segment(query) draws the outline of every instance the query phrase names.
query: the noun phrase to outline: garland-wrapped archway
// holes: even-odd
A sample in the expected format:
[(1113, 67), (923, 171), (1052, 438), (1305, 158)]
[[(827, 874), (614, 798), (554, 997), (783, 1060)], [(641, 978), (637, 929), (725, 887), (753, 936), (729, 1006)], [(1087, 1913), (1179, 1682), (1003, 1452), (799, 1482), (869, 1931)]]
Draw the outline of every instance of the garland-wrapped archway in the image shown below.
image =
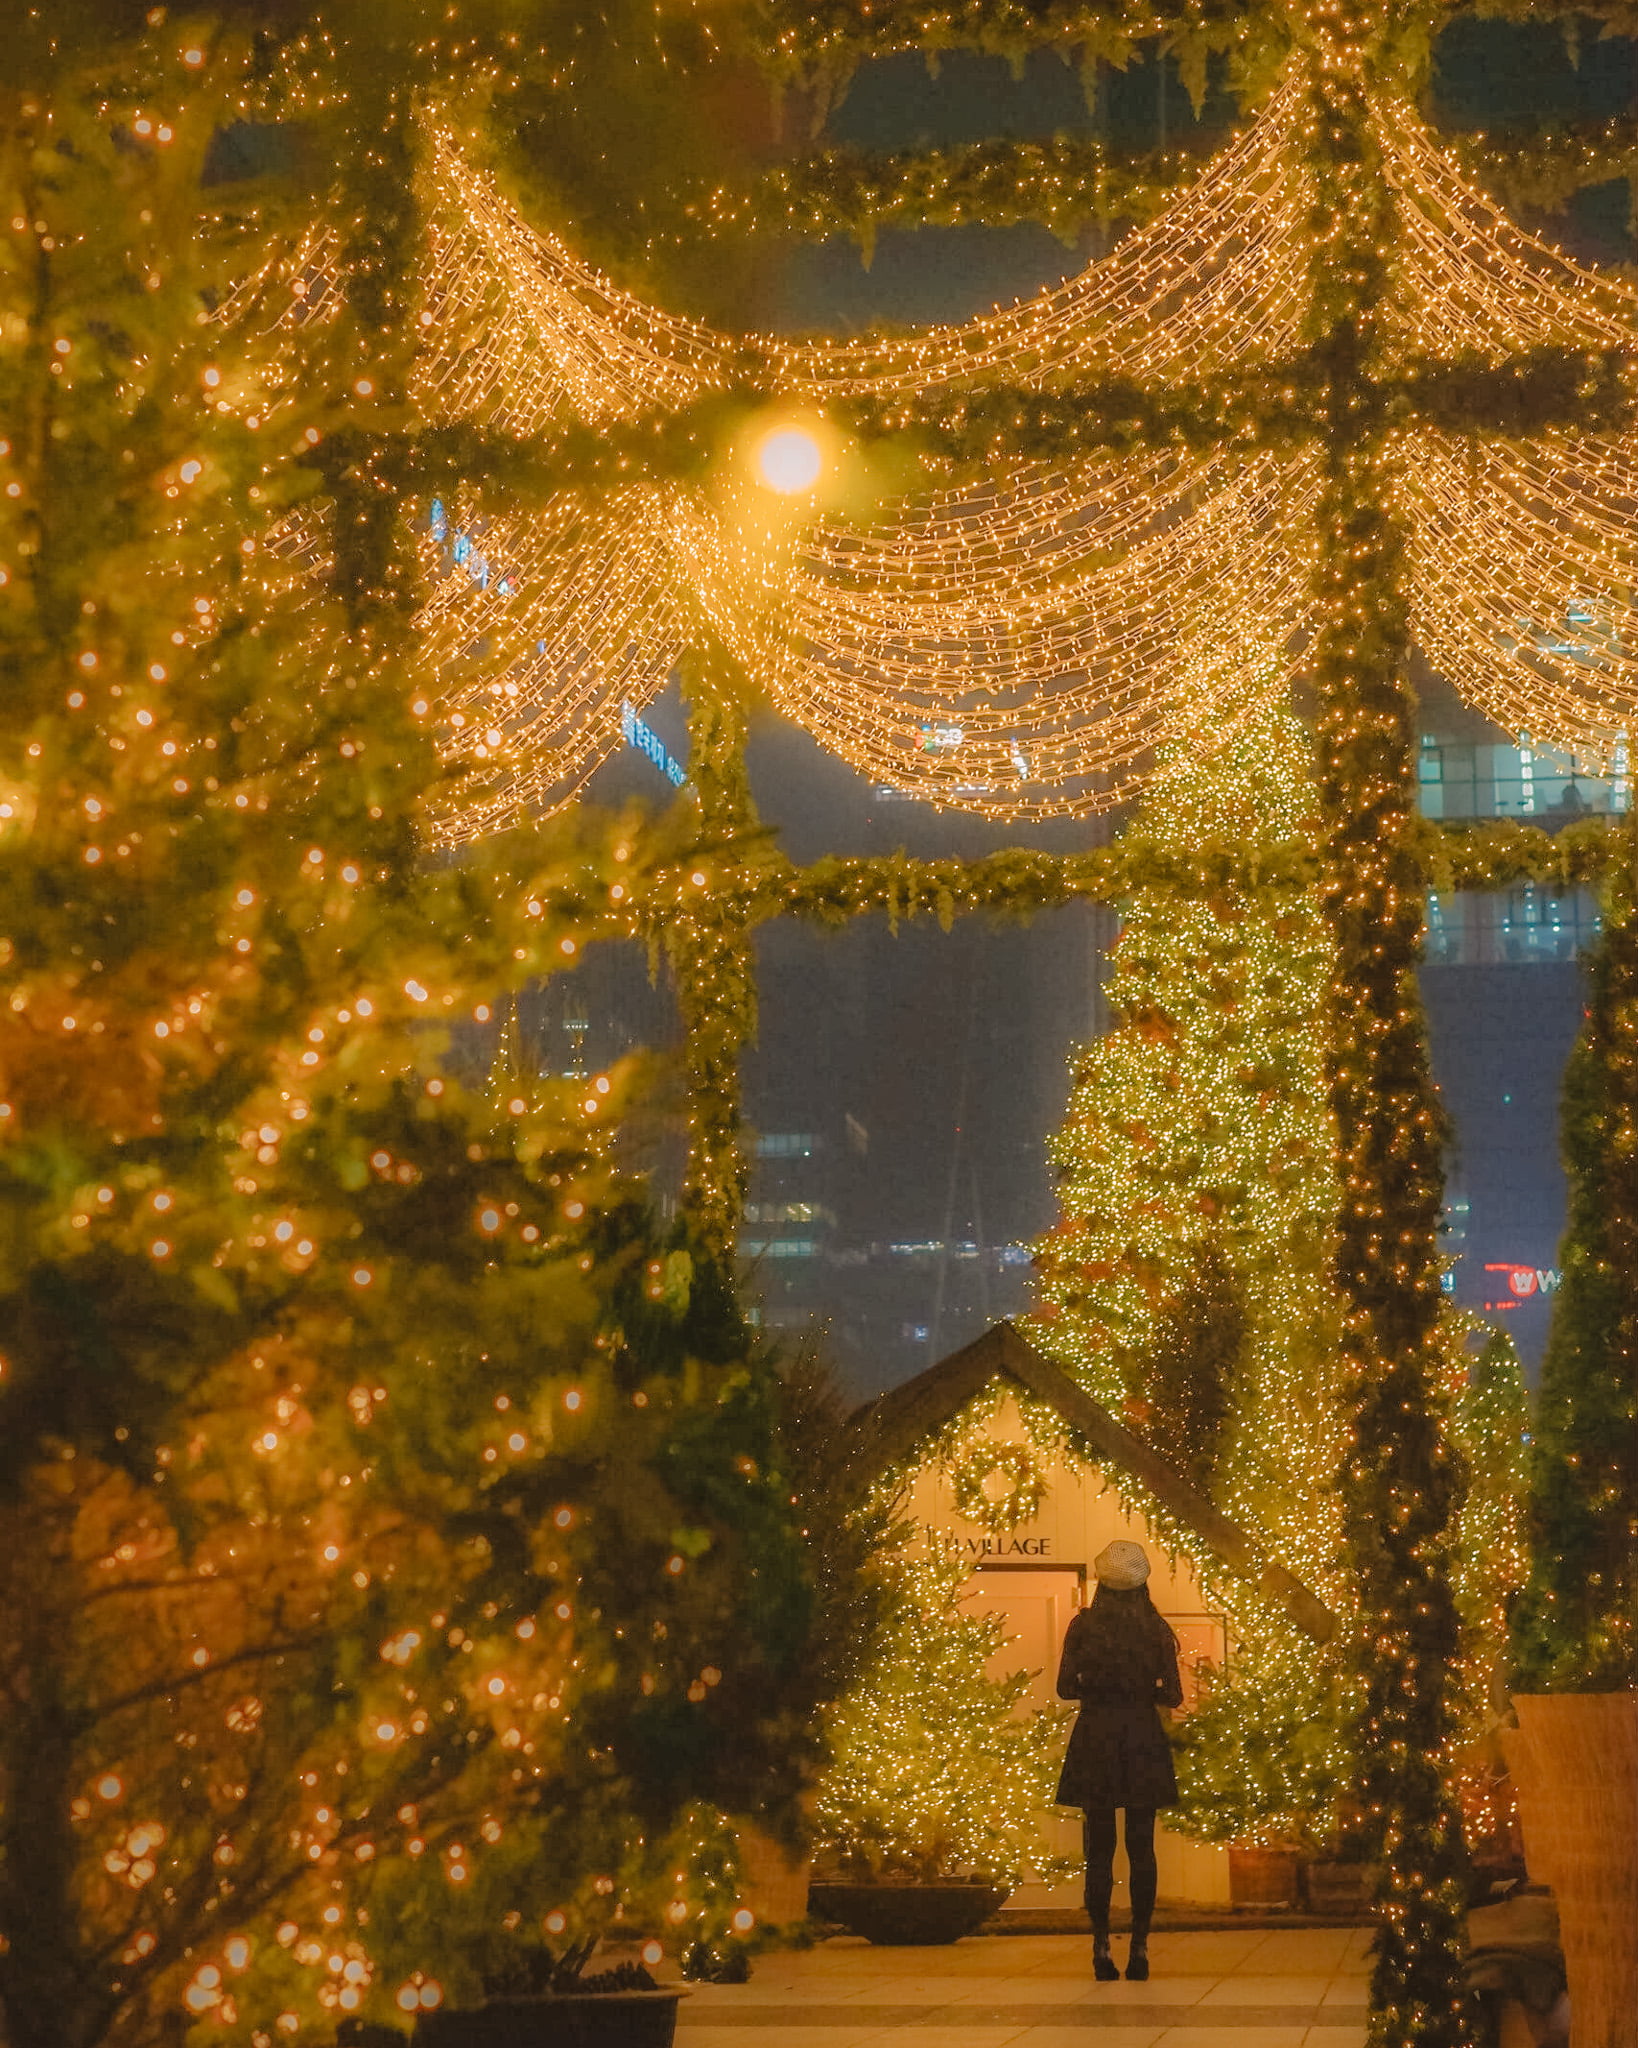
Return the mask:
[[(1628, 831), (1441, 833), (1415, 816), (1413, 640), (1474, 704), (1513, 730), (1613, 761), (1636, 713), (1633, 383), (1638, 293), (1511, 226), (1374, 76), (1384, 22), (1328, 5), (1298, 23), (1298, 49), (1256, 120), (1169, 209), (1060, 290), (963, 328), (856, 346), (734, 342), (643, 305), (521, 219), (468, 159), (447, 118), (428, 118), (423, 166), (429, 236), (416, 446), (369, 445), (376, 475), (414, 496), (423, 535), (425, 703), (468, 771), (441, 827), (457, 843), (568, 801), (617, 740), (622, 705), (642, 705), (681, 663), (689, 698), (700, 852), (611, 909), (601, 929), (658, 936), (677, 970), (694, 1107), (687, 1203), (704, 1244), (726, 1254), (739, 1221), (738, 1057), (754, 1019), (749, 933), (766, 916), (1032, 907), (1078, 894), (1115, 894), (1143, 847), (1059, 861), (1021, 853), (978, 864), (838, 861), (792, 870), (758, 832), (743, 765), (745, 703), (754, 689), (860, 769), (931, 800), (1006, 818), (1089, 813), (1121, 801), (1163, 747), (1202, 746), (1297, 677), (1315, 704), (1325, 846), (1258, 884), (1319, 886), (1338, 956), (1328, 1059), (1343, 1186), (1336, 1268), (1353, 1390), (1343, 1482), (1360, 1605), (1361, 1791), (1382, 1848), (1385, 1927), (1374, 1990), (1382, 2042), (1462, 2040), (1460, 1826), (1439, 1772), (1455, 1626), (1445, 1548), (1460, 1485), (1435, 1372), (1442, 1130), (1415, 987), (1426, 884), (1592, 874), (1632, 854)], [(245, 317), (321, 320), (346, 282), (321, 236), (241, 297)], [(809, 434), (836, 496), (759, 493), (745, 458), (774, 427)], [(291, 522), (277, 538), (298, 565), (324, 557), (318, 516)], [(896, 437), (923, 461), (916, 489), (896, 488), (880, 461)], [(1237, 852), (1202, 847), (1176, 883), (1203, 889)]]

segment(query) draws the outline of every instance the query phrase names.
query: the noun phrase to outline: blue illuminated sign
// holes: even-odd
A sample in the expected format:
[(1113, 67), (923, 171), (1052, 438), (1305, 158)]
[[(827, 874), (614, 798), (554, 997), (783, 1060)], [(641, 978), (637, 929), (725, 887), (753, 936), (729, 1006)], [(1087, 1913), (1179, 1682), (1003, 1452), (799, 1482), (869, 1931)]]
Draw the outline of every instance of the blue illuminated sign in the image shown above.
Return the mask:
[[(428, 531), (450, 565), (461, 568), (478, 587), (488, 590), (493, 580), (498, 596), (511, 596), (513, 585), (475, 544), (472, 536), (463, 530), (451, 528), (447, 509), (442, 499), (434, 498), (429, 506)], [(621, 707), (621, 731), (628, 744), (649, 759), (674, 787), (686, 787), (686, 772), (670, 753), (657, 733), (638, 716), (628, 699)], [(546, 642), (538, 641), (537, 652), (546, 653)]]
[(637, 715), (630, 701), (626, 699), (621, 708), (621, 728), (628, 745), (646, 756), (675, 787), (683, 787), (686, 783), (686, 772), (670, 753), (657, 733)]
[(472, 537), (462, 529), (451, 530), (446, 509), (441, 499), (433, 499), (428, 513), (428, 530), (452, 565), (464, 568), (469, 578), (481, 588), (488, 589), (493, 577), (497, 592), (501, 597), (511, 596), (514, 586), (506, 575), (497, 575), (488, 557), (474, 545)]

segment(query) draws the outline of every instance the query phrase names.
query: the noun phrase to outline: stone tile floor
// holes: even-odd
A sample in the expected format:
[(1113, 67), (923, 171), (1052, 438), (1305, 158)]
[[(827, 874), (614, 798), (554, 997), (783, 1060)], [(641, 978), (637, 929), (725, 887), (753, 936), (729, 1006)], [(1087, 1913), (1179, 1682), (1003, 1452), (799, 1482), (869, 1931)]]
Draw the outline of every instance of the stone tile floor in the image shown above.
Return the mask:
[[(763, 1954), (746, 1985), (692, 1987), (679, 2012), (678, 2048), (906, 2048), (1364, 2048), (1369, 1929), (1342, 1928), (1162, 1933), (1151, 1938), (1151, 1980), (1098, 1984), (1092, 1976), (1089, 1936), (976, 1936), (946, 1948), (877, 1948), (853, 1937), (837, 1937), (811, 1950)], [(1124, 1965), (1125, 1938), (1116, 1936), (1115, 1959)]]

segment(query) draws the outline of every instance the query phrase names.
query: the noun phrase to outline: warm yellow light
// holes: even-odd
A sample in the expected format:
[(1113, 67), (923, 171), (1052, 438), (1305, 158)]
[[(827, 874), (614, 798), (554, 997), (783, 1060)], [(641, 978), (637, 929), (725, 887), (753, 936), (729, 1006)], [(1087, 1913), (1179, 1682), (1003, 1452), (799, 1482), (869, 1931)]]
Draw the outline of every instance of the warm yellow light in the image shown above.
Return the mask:
[(822, 450), (813, 435), (800, 427), (782, 427), (767, 433), (758, 444), (756, 455), (758, 473), (763, 483), (782, 495), (797, 495), (811, 490), (820, 478), (823, 466)]
[[(1153, 392), (1264, 373), (1304, 348), (1315, 280), (1310, 101), (1299, 63), (1247, 127), (1163, 212), (1061, 286), (968, 323), (900, 337), (813, 343), (715, 333), (627, 293), (517, 213), (436, 121), (427, 140), (442, 203), (428, 261), (417, 396), (440, 422), (504, 416), (524, 435), (677, 414), (737, 384), (765, 401), (733, 463), (748, 498), (641, 474), (594, 503), (575, 491), (523, 509), (490, 499), (448, 506), (443, 534), (421, 536), (429, 593), (418, 619), (424, 673), (442, 681), (414, 701), (441, 714), (448, 752), (480, 760), (438, 821), (439, 836), (459, 842), (566, 803), (670, 676), (704, 609), (731, 656), (773, 706), (877, 784), (999, 819), (1105, 812), (1144, 786), (1158, 750), (1219, 742), (1284, 687), (1248, 692), (1241, 646), (1292, 649), (1328, 614), (1310, 579), (1322, 474), (1307, 436), (1252, 447), (1102, 446), (1067, 429), (1051, 464), (1026, 458), (998, 414), (981, 470), (859, 472), (845, 520), (830, 495), (847, 481), (829, 420), (859, 400), (963, 429), (976, 462), (984, 402), (1004, 387), (1124, 377)], [(1421, 649), (1471, 703), (1538, 742), (1613, 763), (1638, 719), (1638, 568), (1626, 514), (1638, 469), (1621, 434), (1484, 440), (1411, 419), (1388, 495), (1407, 532), (1406, 592)], [(1449, 159), (1408, 106), (1385, 96), (1361, 110), (1393, 191), (1397, 308), (1383, 345), (1401, 365), (1534, 347), (1625, 350), (1638, 317), (1638, 291), (1518, 229)], [(341, 289), (339, 250), (316, 228), (255, 289), (290, 292), (281, 320), (317, 319)], [(302, 573), (328, 550), (322, 509), (304, 505), (260, 544), (271, 562)], [(476, 679), (463, 651), (487, 638), (514, 651), (498, 672)]]

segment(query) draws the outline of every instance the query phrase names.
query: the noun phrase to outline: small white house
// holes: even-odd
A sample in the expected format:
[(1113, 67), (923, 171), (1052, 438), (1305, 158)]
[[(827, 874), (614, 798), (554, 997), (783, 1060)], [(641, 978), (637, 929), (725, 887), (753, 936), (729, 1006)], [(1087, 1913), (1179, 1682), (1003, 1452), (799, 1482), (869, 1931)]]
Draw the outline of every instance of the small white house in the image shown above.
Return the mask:
[[(1322, 1642), (1335, 1620), (1312, 1592), (1282, 1566), (1259, 1557), (1249, 1537), (1011, 1325), (1005, 1323), (862, 1410), (855, 1420), (869, 1467), (911, 1471), (906, 1510), (936, 1540), (972, 1560), (971, 1598), (1005, 1619), (1009, 1638), (995, 1660), (996, 1674), (1032, 1670), (1031, 1704), (1053, 1701), (1060, 1645), (1072, 1613), (1091, 1595), (1091, 1560), (1114, 1537), (1134, 1538), (1150, 1552), (1152, 1597), (1179, 1637), (1187, 1709), (1195, 1670), (1202, 1661), (1221, 1662), (1227, 1640), (1227, 1620), (1204, 1596), (1187, 1559), (1173, 1554), (1142, 1515), (1127, 1515), (1111, 1482), (1128, 1475), (1232, 1569), (1284, 1604), (1298, 1626)], [(1187, 1841), (1162, 1829), (1157, 1838), (1161, 1900), (1223, 1907), (1230, 1899), (1228, 1850)], [(1031, 1437), (1017, 1403), (1021, 1392), (1054, 1411), (1074, 1449), (1045, 1449)], [(1012, 1897), (1015, 1906), (1075, 1906), (1080, 1885), (1024, 1885)], [(1053, 1820), (1068, 1854), (1078, 1853), (1079, 1817), (1066, 1809)], [(971, 1409), (974, 1416), (952, 1444), (950, 1426)]]

